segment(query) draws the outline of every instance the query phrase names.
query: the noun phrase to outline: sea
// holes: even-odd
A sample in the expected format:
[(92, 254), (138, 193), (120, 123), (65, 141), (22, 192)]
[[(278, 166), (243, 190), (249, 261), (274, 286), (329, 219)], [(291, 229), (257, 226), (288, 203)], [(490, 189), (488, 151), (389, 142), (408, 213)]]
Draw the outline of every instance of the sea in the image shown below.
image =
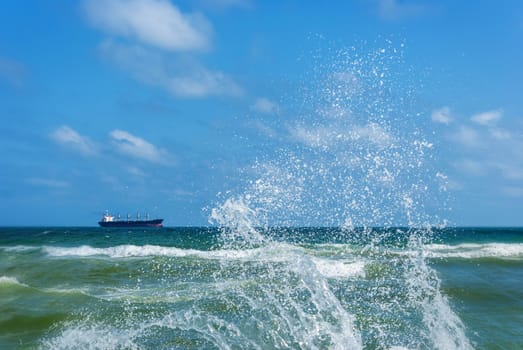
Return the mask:
[(216, 137), (236, 144), (246, 158), (232, 166), (217, 156), (208, 179), (219, 191), (202, 211), (208, 219), (208, 227), (144, 229), (114, 229), (87, 227), (0, 228), (0, 349), (355, 349), (384, 350), (523, 349), (523, 228), (453, 228), (450, 220), (465, 221), (453, 204), (469, 180), (456, 166), (461, 160), (448, 154), (448, 134), (434, 123), (434, 113), (449, 113), (447, 107), (433, 111), (435, 100), (423, 81), (428, 72), (420, 72), (407, 63), (405, 41), (385, 38), (348, 47), (320, 40), (318, 50), (303, 55), (311, 60), (302, 77), (292, 81), (277, 100), (276, 114), (252, 112), (237, 119), (240, 130), (217, 132)]
[(230, 230), (214, 227), (143, 229), (115, 229), (84, 227), (0, 228), (0, 349), (391, 349), (523, 349), (523, 228), (392, 228), (256, 227), (256, 241), (232, 239)]

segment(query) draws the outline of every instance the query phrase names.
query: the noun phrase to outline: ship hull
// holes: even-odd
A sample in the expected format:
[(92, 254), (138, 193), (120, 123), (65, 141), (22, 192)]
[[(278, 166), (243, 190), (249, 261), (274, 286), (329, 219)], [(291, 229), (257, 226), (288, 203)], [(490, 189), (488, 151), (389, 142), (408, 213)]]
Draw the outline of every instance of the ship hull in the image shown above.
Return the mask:
[(156, 219), (152, 220), (131, 220), (127, 221), (123, 220), (113, 221), (101, 221), (97, 223), (102, 227), (117, 228), (158, 228), (163, 227), (163, 219)]

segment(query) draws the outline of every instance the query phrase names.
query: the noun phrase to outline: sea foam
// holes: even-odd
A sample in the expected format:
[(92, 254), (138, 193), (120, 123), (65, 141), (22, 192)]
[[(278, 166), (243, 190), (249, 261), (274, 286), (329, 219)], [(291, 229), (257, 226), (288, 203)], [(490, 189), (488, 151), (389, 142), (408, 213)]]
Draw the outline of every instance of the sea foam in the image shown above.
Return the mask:
[(87, 245), (75, 247), (61, 247), (47, 246), (42, 249), (50, 256), (59, 257), (99, 257), (120, 258), (143, 257), (161, 256), (168, 257), (195, 257), (205, 259), (243, 259), (259, 255), (261, 253), (260, 249), (242, 250), (210, 250), (210, 251), (190, 249), (183, 249), (175, 247), (168, 247), (156, 245), (122, 245), (110, 247), (94, 247)]
[(119, 329), (100, 325), (90, 325), (84, 324), (75, 326), (69, 325), (65, 327), (58, 336), (42, 341), (40, 348), (57, 350), (64, 349), (138, 349), (140, 348), (134, 341), (135, 331)]
[(6, 252), (23, 252), (34, 251), (39, 249), (41, 248), (37, 246), (17, 245), (15, 246), (0, 246), (0, 250), (2, 250)]
[(452, 245), (440, 244), (431, 244), (426, 246), (427, 251), (426, 253), (429, 258), (457, 258), (470, 259), (485, 258), (516, 259), (523, 258), (523, 243), (485, 243), (481, 244), (473, 243), (465, 243), (463, 244)]
[(4, 276), (0, 276), (0, 285), (15, 285), (26, 286), (25, 284), (21, 283), (14, 277)]
[(316, 267), (319, 272), (324, 276), (328, 278), (340, 279), (347, 278), (365, 278), (365, 271), (364, 269), (365, 265), (364, 261), (350, 262), (338, 260), (327, 259), (311, 258)]
[(166, 257), (192, 257), (202, 259), (233, 260), (265, 261), (272, 262), (284, 262), (290, 259), (288, 253), (295, 252), (306, 253), (305, 249), (291, 244), (275, 242), (258, 248), (242, 249), (197, 250), (195, 249), (186, 249), (156, 245), (121, 245), (109, 247), (93, 247), (88, 245), (84, 245), (76, 247), (65, 247), (47, 246), (43, 247), (43, 251), (50, 256), (55, 257), (99, 257), (118, 258), (151, 257), (159, 256)]

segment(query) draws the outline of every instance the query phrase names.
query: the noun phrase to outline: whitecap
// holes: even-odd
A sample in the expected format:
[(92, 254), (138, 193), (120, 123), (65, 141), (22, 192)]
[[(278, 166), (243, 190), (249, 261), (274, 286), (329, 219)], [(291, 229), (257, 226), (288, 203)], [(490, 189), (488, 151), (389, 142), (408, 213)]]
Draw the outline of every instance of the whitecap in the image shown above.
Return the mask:
[(36, 246), (17, 245), (15, 246), (0, 246), (0, 250), (2, 250), (6, 252), (23, 252), (32, 251), (40, 249), (40, 247)]
[(0, 276), (0, 285), (11, 285), (28, 286), (18, 281), (18, 279), (14, 277), (4, 276)]
[(165, 257), (195, 257), (203, 259), (245, 260), (255, 260), (284, 261), (288, 259), (285, 253), (290, 250), (299, 248), (286, 244), (274, 244), (257, 248), (237, 250), (230, 249), (220, 250), (204, 250), (186, 249), (154, 245), (122, 245), (110, 247), (93, 247), (88, 245), (84, 245), (75, 247), (65, 247), (47, 246), (43, 247), (43, 251), (50, 256), (55, 257), (98, 257), (121, 258), (162, 256)]
[(350, 278), (365, 278), (365, 271), (364, 269), (365, 265), (363, 261), (349, 262), (340, 260), (326, 259), (312, 258), (312, 260), (315, 265), (317, 269), (324, 277), (337, 279)]
[(58, 336), (44, 340), (41, 345), (41, 349), (138, 349), (140, 348), (134, 341), (137, 331), (135, 330), (124, 330), (104, 325), (85, 325), (69, 326), (62, 330)]
[(426, 246), (427, 252), (427, 256), (431, 258), (461, 258), (466, 259), (489, 258), (523, 258), (523, 243), (485, 243), (481, 244), (477, 243), (465, 243), (454, 245), (438, 244), (431, 244)]
[(165, 247), (154, 245), (146, 245), (142, 246), (134, 245), (122, 245), (110, 247), (94, 247), (86, 245), (75, 247), (64, 247), (46, 246), (43, 248), (44, 252), (53, 257), (69, 257), (73, 256), (80, 257), (90, 257), (103, 256), (113, 258), (140, 257), (157, 256), (165, 256), (182, 257), (192, 255), (197, 255), (199, 251), (193, 250), (188, 250), (172, 247)]

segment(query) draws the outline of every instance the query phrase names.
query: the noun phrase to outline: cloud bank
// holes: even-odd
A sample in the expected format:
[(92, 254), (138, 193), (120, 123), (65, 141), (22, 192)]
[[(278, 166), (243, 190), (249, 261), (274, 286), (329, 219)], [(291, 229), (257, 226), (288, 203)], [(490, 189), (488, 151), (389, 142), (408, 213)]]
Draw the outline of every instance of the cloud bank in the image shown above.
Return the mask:
[(90, 23), (102, 30), (111, 37), (105, 39), (99, 47), (100, 52), (103, 57), (138, 80), (148, 85), (162, 88), (174, 96), (186, 98), (199, 98), (218, 95), (227, 96), (242, 96), (242, 89), (233, 79), (223, 72), (209, 69), (199, 62), (195, 55), (209, 50), (212, 45), (212, 25), (201, 13), (184, 14), (177, 7), (167, 0), (110, 0), (106, 1), (86, 0), (84, 4), (86, 15)]
[[(511, 128), (503, 119), (503, 109), (494, 109), (475, 114), (461, 122), (457, 121), (446, 132), (449, 139), (454, 146), (455, 159), (452, 164), (458, 173), (468, 179), (475, 177), (490, 177), (491, 189), (496, 189), (501, 193), (512, 196), (519, 196), (519, 191), (511, 189), (520, 189), (523, 178), (523, 134), (515, 132), (516, 128)], [(444, 123), (453, 119), (448, 110), (442, 110), (446, 113), (434, 112), (431, 117), (434, 122)]]
[(58, 128), (50, 134), (50, 138), (62, 146), (67, 147), (84, 155), (113, 155), (116, 153), (129, 157), (148, 162), (163, 165), (174, 164), (173, 157), (168, 151), (157, 147), (151, 143), (140, 137), (132, 134), (127, 131), (116, 129), (109, 133), (110, 138), (109, 142), (99, 143), (95, 143), (72, 128), (64, 125)]
[(121, 69), (127, 72), (136, 79), (146, 84), (160, 87), (172, 94), (179, 97), (191, 97), (195, 98), (215, 95), (232, 96), (238, 96), (243, 93), (242, 88), (223, 72), (210, 70), (197, 62), (191, 59), (167, 56), (160, 52), (149, 50), (139, 45), (124, 45), (111, 41), (104, 41), (99, 48), (102, 55)]

